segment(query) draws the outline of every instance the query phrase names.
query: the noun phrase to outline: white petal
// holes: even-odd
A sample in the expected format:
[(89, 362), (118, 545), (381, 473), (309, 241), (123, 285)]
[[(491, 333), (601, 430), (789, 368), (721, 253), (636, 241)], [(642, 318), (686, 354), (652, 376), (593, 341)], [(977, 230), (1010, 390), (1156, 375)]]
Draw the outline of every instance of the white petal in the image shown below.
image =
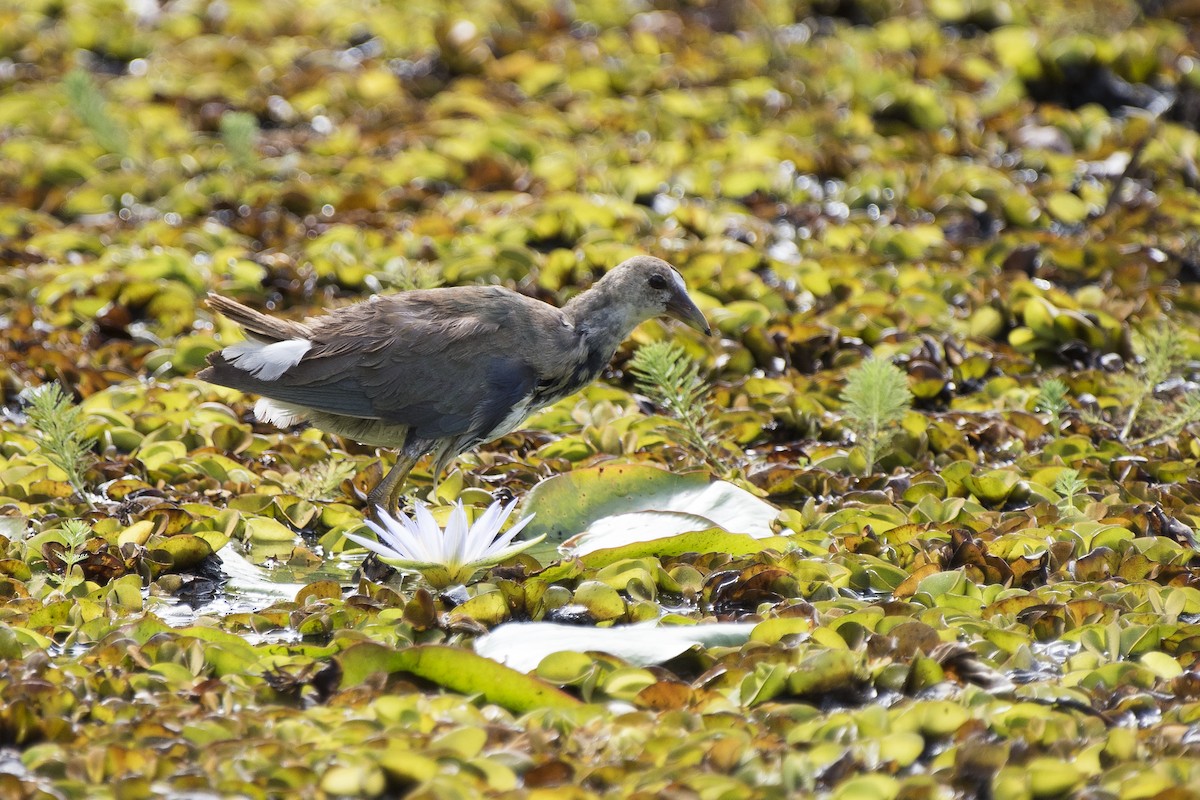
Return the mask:
[(350, 533), (343, 533), (346, 538), (379, 555), (390, 558), (410, 558), (409, 554), (396, 551), (375, 541)]
[(457, 501), (451, 511), (444, 535), (444, 552), (447, 557), (447, 565), (460, 565), (473, 558), (474, 547), (468, 536), (469, 531), (465, 509), (461, 501)]
[(546, 535), (542, 534), (534, 539), (522, 541), (504, 548), (490, 552), (485, 556), (468, 563), (465, 568), (475, 571), (498, 564), (517, 554), (530, 548), (544, 540)]
[(469, 536), (473, 541), (477, 541), (481, 538), (485, 538), (489, 541), (494, 538), (496, 534), (502, 526), (508, 511), (500, 501), (494, 501), (471, 526)]
[(399, 520), (407, 535), (413, 543), (421, 558), (431, 561), (437, 561), (441, 558), (440, 541), (440, 528), (419, 502), (414, 508), (414, 512), (412, 517), (401, 514)]
[(369, 519), (365, 520), (366, 524), (379, 534), (382, 541), (403, 551), (413, 552), (416, 542), (415, 537), (411, 535), (411, 529), (408, 519), (402, 513), (397, 517), (390, 515), (382, 507), (376, 506), (377, 518), (383, 523), (380, 525)]
[[(396, 519), (407, 535), (419, 550), (428, 551), (428, 544), (422, 534), (420, 526), (416, 520), (416, 514), (411, 518), (399, 511), (399, 515)], [(437, 550), (431, 553), (427, 552), (427, 556), (437, 556)], [(436, 522), (433, 527), (437, 529)]]
[(498, 551), (508, 545), (525, 526), (534, 518), (535, 514), (532, 514), (516, 522), (512, 527), (501, 536), (496, 539), (489, 548), (489, 553)]
[(404, 553), (407, 558), (423, 558), (418, 541), (412, 534), (409, 525), (403, 524), (408, 522), (407, 518), (402, 513), (399, 518), (391, 516), (383, 508), (376, 506), (379, 519), (385, 523), (381, 526), (366, 518), (365, 523), (378, 535), (383, 543), (400, 553)]
[(445, 546), (445, 541), (440, 527), (437, 522), (424, 504), (417, 502), (414, 506), (414, 519), (417, 529), (416, 534), (419, 540), (426, 559), (430, 561), (445, 562), (448, 551)]
[(500, 530), (515, 506), (517, 500), (513, 499), (506, 507), (499, 501), (494, 502), (475, 523), (471, 529), (470, 535), (476, 542), (484, 540), (488, 542), (487, 548), (489, 551)]
[(389, 528), (385, 526), (381, 526), (368, 518), (364, 518), (364, 524), (375, 533), (378, 541), (392, 548), (396, 544), (393, 534)]
[(384, 514), (380, 514), (380, 517), (383, 521), (383, 525), (378, 524), (373, 520), (369, 518), (364, 518), (364, 524), (373, 531), (380, 542), (394, 548), (399, 547), (400, 543), (392, 529), (392, 527), (389, 523), (389, 518)]

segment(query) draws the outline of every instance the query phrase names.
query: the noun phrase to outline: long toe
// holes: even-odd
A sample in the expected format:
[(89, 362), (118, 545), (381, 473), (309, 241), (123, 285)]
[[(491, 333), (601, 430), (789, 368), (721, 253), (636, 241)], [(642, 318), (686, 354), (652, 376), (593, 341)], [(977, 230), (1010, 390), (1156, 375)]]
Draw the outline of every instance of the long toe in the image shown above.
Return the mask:
[(380, 507), (389, 508), (389, 499), (386, 486), (381, 482), (367, 495), (366, 502), (366, 510), (370, 513), (374, 513), (375, 509)]

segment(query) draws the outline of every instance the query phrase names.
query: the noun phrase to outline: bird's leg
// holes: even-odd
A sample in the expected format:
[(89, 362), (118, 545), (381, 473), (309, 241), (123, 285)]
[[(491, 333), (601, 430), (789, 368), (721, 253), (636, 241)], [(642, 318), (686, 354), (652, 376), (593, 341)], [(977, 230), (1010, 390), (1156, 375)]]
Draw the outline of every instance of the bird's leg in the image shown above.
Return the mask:
[(383, 508), (387, 513), (394, 514), (398, 511), (399, 502), (405, 478), (419, 459), (421, 455), (412, 455), (402, 450), (398, 455), (396, 463), (378, 484), (372, 489), (367, 498), (368, 513), (375, 513), (377, 507)]
[(396, 467), (393, 468), (392, 472), (396, 472), (399, 467), (401, 461), (407, 462), (403, 468), (399, 478), (390, 486), (387, 498), (387, 507), (391, 513), (398, 514), (400, 509), (400, 504), (403, 497), (402, 491), (404, 486), (404, 479), (421, 456), (408, 456), (403, 454), (398, 458)]
[(381, 507), (389, 514), (396, 515), (399, 511), (399, 506), (405, 479), (417, 461), (431, 449), (431, 442), (414, 436), (410, 428), (403, 447), (399, 450), (394, 466), (372, 490), (367, 497), (368, 513), (378, 513), (374, 510)]
[(444, 440), (433, 450), (431, 468), (431, 472), (433, 479), (432, 495), (436, 497), (441, 476), (446, 468), (459, 452), (459, 447), (462, 437), (458, 439)]

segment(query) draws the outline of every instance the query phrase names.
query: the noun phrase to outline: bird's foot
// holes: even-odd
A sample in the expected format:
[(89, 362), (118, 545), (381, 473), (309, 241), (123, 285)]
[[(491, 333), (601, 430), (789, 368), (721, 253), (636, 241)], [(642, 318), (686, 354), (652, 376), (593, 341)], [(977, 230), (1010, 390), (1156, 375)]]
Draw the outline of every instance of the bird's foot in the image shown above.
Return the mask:
[(374, 553), (370, 553), (361, 564), (356, 572), (356, 577), (364, 577), (373, 582), (384, 583), (397, 573), (396, 569), (383, 561)]
[(380, 493), (377, 488), (368, 494), (365, 501), (365, 511), (367, 515), (376, 515), (380, 509), (387, 510), (387, 498), (385, 493)]
[(372, 490), (367, 498), (368, 513), (377, 515), (381, 512), (376, 509), (394, 515), (401, 511), (403, 495), (404, 480), (416, 459), (416, 456), (402, 456)]

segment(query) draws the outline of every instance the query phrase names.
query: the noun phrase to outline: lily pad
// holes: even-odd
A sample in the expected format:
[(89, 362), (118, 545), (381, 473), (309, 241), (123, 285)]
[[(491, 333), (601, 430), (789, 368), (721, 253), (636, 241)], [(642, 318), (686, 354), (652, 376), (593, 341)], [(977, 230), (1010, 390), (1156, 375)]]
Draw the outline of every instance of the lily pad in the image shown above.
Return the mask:
[(763, 538), (775, 535), (772, 526), (779, 509), (736, 486), (698, 473), (678, 474), (647, 465), (613, 465), (576, 470), (539, 483), (526, 499), (522, 514), (537, 514), (522, 535), (529, 537), (545, 534), (552, 540), (565, 541), (572, 552), (581, 553), (712, 528)]
[(477, 653), (524, 672), (534, 671), (545, 656), (562, 652), (604, 652), (621, 658), (634, 666), (649, 666), (667, 661), (695, 646), (736, 646), (748, 641), (756, 625), (748, 623), (722, 623), (668, 626), (648, 624), (607, 628), (591, 628), (544, 622), (509, 623), (476, 640), (474, 649)]

